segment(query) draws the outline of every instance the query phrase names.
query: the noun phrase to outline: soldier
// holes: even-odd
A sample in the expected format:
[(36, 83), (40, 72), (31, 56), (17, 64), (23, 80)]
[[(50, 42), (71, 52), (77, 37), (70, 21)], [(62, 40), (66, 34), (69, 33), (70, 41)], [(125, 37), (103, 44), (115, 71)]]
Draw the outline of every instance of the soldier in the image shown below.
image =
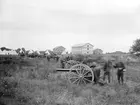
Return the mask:
[(63, 60), (61, 60), (61, 67), (64, 68), (65, 68), (65, 61)]
[(56, 56), (56, 60), (58, 63), (59, 58), (60, 57)]
[(104, 74), (103, 78), (104, 82), (107, 76), (108, 81), (108, 83), (110, 83), (111, 75), (111, 70), (113, 66), (112, 67), (112, 63), (109, 59), (105, 64), (103, 70), (104, 68)]
[(50, 56), (47, 56), (48, 63), (50, 60)]
[(94, 62), (91, 66), (90, 66), (94, 74), (94, 83), (97, 84), (99, 82), (101, 69), (100, 69), (98, 65)]
[(117, 68), (117, 75), (118, 83), (121, 84), (122, 83), (123, 85), (124, 81), (124, 72), (126, 71), (124, 63), (120, 61), (121, 62), (116, 63), (114, 66), (114, 68)]

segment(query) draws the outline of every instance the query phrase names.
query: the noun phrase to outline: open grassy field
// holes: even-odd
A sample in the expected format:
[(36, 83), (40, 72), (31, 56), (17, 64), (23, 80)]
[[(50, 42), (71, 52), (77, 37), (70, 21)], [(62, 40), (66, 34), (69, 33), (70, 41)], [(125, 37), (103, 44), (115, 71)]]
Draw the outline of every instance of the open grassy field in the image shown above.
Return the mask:
[[(115, 79), (114, 79), (112, 83), (107, 85), (102, 86), (90, 84), (88, 84), (85, 86), (76, 86), (69, 83), (67, 78), (66, 73), (57, 73), (54, 71), (56, 67), (59, 67), (59, 62), (52, 61), (48, 62), (45, 58), (36, 58), (32, 59), (26, 58), (25, 60), (21, 61), (22, 63), (7, 65), (0, 64), (0, 70), (7, 70), (7, 75), (1, 76), (0, 79), (0, 105), (140, 105), (140, 66), (139, 64), (135, 64), (135, 66), (131, 65), (127, 65), (127, 70), (125, 74), (125, 79), (126, 77), (125, 84), (123, 85), (119, 85)], [(22, 61), (26, 61), (30, 62), (30, 65), (25, 65), (27, 64), (26, 63)]]

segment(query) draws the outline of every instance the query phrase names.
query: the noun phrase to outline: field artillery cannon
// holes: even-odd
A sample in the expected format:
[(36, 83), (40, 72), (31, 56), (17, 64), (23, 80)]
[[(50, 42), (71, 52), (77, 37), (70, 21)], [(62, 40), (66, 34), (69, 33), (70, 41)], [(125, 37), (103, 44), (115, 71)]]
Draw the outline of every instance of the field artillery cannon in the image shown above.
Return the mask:
[(57, 72), (68, 72), (68, 79), (70, 83), (78, 85), (85, 85), (89, 83), (92, 83), (94, 79), (94, 75), (92, 69), (88, 66), (84, 64), (77, 64), (73, 66), (69, 69), (65, 69), (59, 68), (56, 69)]

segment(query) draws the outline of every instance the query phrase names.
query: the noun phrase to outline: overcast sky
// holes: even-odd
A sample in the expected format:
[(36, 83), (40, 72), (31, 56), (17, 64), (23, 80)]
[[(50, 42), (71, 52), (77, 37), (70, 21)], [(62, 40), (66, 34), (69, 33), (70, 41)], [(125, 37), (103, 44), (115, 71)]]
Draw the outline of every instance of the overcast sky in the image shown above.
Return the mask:
[(133, 43), (133, 41), (140, 37), (140, 0), (0, 0), (0, 47), (4, 46), (15, 49), (20, 47), (25, 47), (26, 49), (41, 50), (52, 49), (56, 46), (62, 45), (68, 49), (66, 50), (71, 50), (71, 46), (75, 44), (84, 43), (89, 43), (93, 44), (95, 48), (99, 48), (106, 52), (120, 51), (129, 52), (130, 47)]

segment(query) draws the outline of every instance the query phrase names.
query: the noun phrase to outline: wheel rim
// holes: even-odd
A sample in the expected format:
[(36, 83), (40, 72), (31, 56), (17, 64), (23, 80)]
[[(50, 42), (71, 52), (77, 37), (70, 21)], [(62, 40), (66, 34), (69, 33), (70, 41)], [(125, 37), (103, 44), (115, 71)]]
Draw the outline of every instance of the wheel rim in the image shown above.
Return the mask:
[(91, 68), (86, 65), (82, 64), (78, 64), (76, 65), (75, 65), (70, 68), (69, 79), (70, 83), (78, 85), (86, 85), (87, 83), (91, 83), (93, 81), (94, 75), (93, 77), (93, 73), (91, 69)]

